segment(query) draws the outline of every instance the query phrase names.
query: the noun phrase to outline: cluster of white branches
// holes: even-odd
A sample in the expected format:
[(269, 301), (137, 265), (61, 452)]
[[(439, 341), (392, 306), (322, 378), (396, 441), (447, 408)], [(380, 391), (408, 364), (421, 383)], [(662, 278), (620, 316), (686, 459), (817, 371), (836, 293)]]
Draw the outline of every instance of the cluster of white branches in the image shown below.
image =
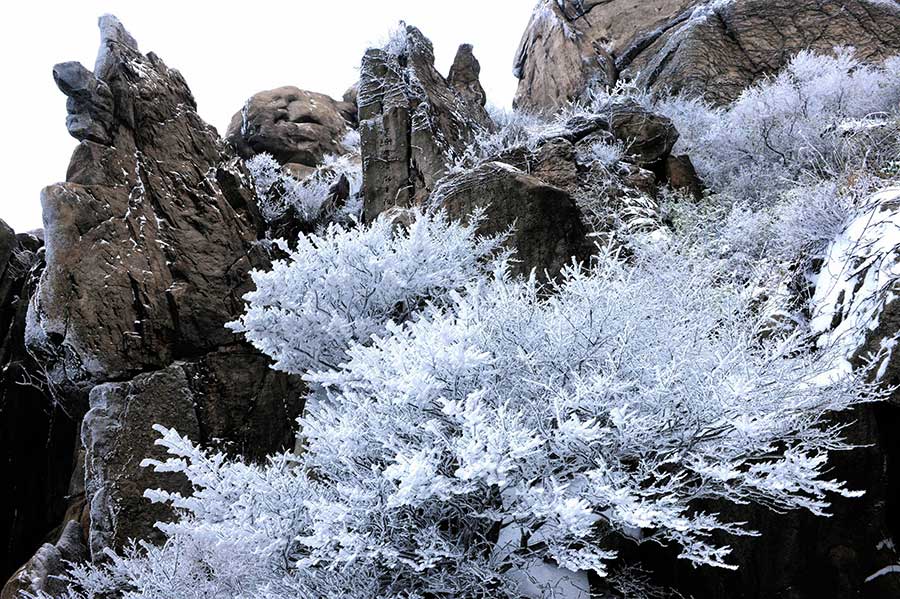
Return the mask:
[[(341, 177), (347, 178), (350, 190), (349, 199), (338, 215), (332, 217), (339, 221), (349, 221), (359, 214), (361, 207), (360, 201), (362, 181), (361, 167), (358, 158), (352, 154), (340, 156), (326, 155), (321, 166), (302, 181), (294, 177), (268, 153), (260, 153), (245, 162), (251, 174), (258, 201), (259, 210), (266, 222), (271, 223), (288, 214), (302, 222), (312, 223), (320, 216), (323, 206)], [(348, 143), (355, 144), (358, 150), (358, 134), (353, 132), (345, 137)]]
[[(133, 598), (192, 597), (520, 597), (527, 586), (535, 597), (580, 596), (588, 569), (604, 576), (621, 540), (677, 545), (683, 558), (701, 566), (732, 567), (717, 533), (754, 534), (712, 510), (715, 500), (825, 513), (831, 494), (856, 495), (826, 476), (828, 452), (847, 449), (829, 415), (878, 396), (859, 374), (824, 382), (819, 375), (830, 366), (795, 337), (772, 344), (761, 341), (746, 289), (717, 283), (718, 269), (683, 253), (648, 245), (627, 263), (606, 250), (588, 270), (573, 267), (551, 288), (507, 276), (503, 257), (488, 271), (475, 264), (494, 244), (443, 218), (419, 214), (407, 233), (385, 219), (354, 233), (334, 229), (267, 274), (260, 273), (242, 329), (285, 370), (305, 373), (320, 395), (301, 421), (303, 449), (255, 467), (204, 452), (173, 431), (161, 429), (170, 460), (150, 466), (187, 475), (196, 489), (189, 497), (149, 491), (148, 497), (177, 507), (182, 518), (162, 527), (169, 539), (163, 547), (142, 547), (99, 568), (77, 569), (71, 597), (99, 597), (111, 587)], [(462, 247), (469, 266), (459, 271), (448, 254), (430, 262), (423, 249)], [(542, 586), (531, 573), (554, 563), (557, 576)], [(404, 293), (380, 295), (386, 280)], [(345, 323), (369, 323), (348, 335)], [(326, 355), (308, 354), (312, 348), (330, 348)]]
[(900, 147), (900, 57), (891, 59), (880, 65), (865, 64), (856, 59), (851, 49), (839, 48), (831, 56), (801, 51), (779, 75), (751, 86), (732, 104), (723, 108), (714, 108), (697, 99), (674, 97), (653, 102), (654, 108), (672, 119), (681, 134), (676, 150), (690, 155), (705, 183), (715, 190), (754, 203), (770, 203), (780, 193), (807, 179), (817, 180), (839, 176), (851, 170), (876, 170), (897, 159)]
[[(288, 259), (276, 261), (270, 271), (255, 271), (251, 273), (256, 289), (246, 296), (249, 306), (245, 314), (229, 326), (275, 360), (274, 368), (296, 374), (325, 367), (335, 367), (346, 359), (346, 349), (353, 343), (366, 343), (372, 335), (383, 334), (388, 322), (406, 320), (429, 302), (439, 305), (446, 303), (449, 291), (460, 290), (483, 275), (503, 239), (496, 237), (482, 237), (477, 234), (478, 216), (463, 226), (452, 223), (440, 213), (427, 215), (415, 210), (401, 215), (382, 215), (370, 226), (350, 229), (333, 223), (320, 235), (300, 236), (295, 250), (282, 246), (289, 254)], [(413, 220), (407, 228), (398, 221), (405, 218)]]

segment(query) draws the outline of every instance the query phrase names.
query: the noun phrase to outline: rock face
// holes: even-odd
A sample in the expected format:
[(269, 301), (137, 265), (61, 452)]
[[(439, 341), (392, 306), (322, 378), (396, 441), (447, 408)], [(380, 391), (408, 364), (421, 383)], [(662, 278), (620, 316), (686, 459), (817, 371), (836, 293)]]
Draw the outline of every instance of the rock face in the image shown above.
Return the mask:
[(702, 97), (714, 103), (723, 104), (735, 99), (743, 89), (762, 77), (779, 71), (797, 52), (806, 49), (824, 53), (832, 51), (835, 46), (854, 46), (860, 59), (869, 62), (879, 62), (900, 52), (900, 6), (890, 2), (873, 2), (869, 0), (749, 0), (727, 3), (711, 9), (699, 9), (687, 19), (672, 21), (636, 43), (616, 60), (622, 77), (635, 79), (639, 84), (649, 89)]
[(515, 252), (516, 272), (527, 276), (533, 268), (541, 279), (554, 278), (573, 257), (583, 259), (587, 257), (586, 231), (581, 221), (580, 213), (573, 199), (563, 190), (549, 185), (505, 163), (488, 162), (470, 171), (445, 178), (435, 192), (436, 206), (444, 209), (451, 218), (465, 220), (477, 209), (484, 210), (484, 218), (478, 230), (484, 235), (504, 234), (514, 224), (515, 229), (509, 242)]
[(151, 428), (155, 424), (177, 429), (179, 433), (193, 439), (200, 438), (199, 425), (194, 408), (195, 400), (191, 393), (187, 377), (179, 366), (174, 365), (166, 369), (141, 375), (126, 383), (109, 383), (95, 386), (90, 394), (90, 409), (85, 416), (82, 429), (82, 442), (86, 455), (85, 470), (86, 496), (90, 498), (90, 516), (89, 545), (93, 556), (100, 557), (105, 547), (125, 547), (131, 537), (157, 541), (162, 534), (153, 528), (155, 521), (166, 520), (169, 514), (163, 506), (151, 504), (133, 489), (163, 488), (168, 491), (185, 493), (191, 491), (187, 481), (180, 477), (165, 477), (139, 465), (144, 458), (164, 459), (164, 452), (153, 444), (159, 434)]
[(41, 591), (51, 596), (61, 596), (66, 590), (66, 583), (58, 578), (66, 573), (66, 562), (79, 562), (88, 558), (80, 523), (76, 521), (69, 521), (64, 528), (58, 540), (54, 544), (47, 543), (42, 545), (32, 558), (16, 572), (0, 593), (0, 599), (19, 599), (25, 596), (32, 596)]
[(402, 39), (387, 49), (369, 49), (363, 58), (359, 91), (360, 132), (363, 160), (364, 218), (369, 221), (389, 207), (408, 207), (422, 202), (434, 188), (453, 156), (464, 149), (477, 128), (490, 128), (491, 123), (472, 79), (478, 71), (474, 58), (468, 59), (464, 48), (457, 57), (453, 83), (447, 81), (435, 68), (432, 44), (417, 28), (407, 26)]
[(0, 475), (5, 491), (0, 498), (0, 581), (4, 580), (28, 559), (61, 521), (70, 496), (69, 481), (76, 450), (77, 425), (67, 407), (54, 399), (43, 380), (42, 368), (27, 353), (24, 343), (27, 307), (44, 264), (41, 234), (16, 234), (0, 220), (0, 457)]
[(354, 119), (355, 108), (351, 102), (338, 102), (326, 95), (287, 86), (257, 93), (248, 100), (242, 110), (235, 114), (227, 130), (226, 138), (243, 158), (249, 158), (258, 153), (267, 152), (284, 165), (317, 166), (326, 154), (342, 154), (347, 151), (340, 143)]
[(163, 367), (177, 358), (199, 354), (236, 341), (223, 325), (241, 310), (241, 297), (248, 288), (246, 271), (266, 260), (255, 247), (255, 230), (245, 197), (228, 197), (216, 178), (228, 158), (215, 132), (196, 115), (194, 101), (182, 77), (153, 54), (145, 56), (116, 36), (105, 38), (96, 70), (113, 93), (117, 109), (115, 126), (106, 130), (114, 143), (105, 146), (84, 137), (73, 155), (66, 182), (48, 187), (42, 192), (47, 264), (29, 314), (28, 344), (46, 359), (52, 384), (86, 392), (97, 383)]
[(900, 52), (900, 9), (892, 3), (866, 0), (752, 0), (732, 2), (691, 0), (606, 0), (594, 1), (546, 0), (536, 8), (519, 48), (513, 70), (520, 81), (515, 101), (516, 106), (529, 111), (554, 112), (570, 101), (581, 99), (591, 86), (608, 86), (620, 79), (632, 79), (644, 87), (658, 92), (687, 93), (722, 105), (736, 98), (742, 90), (761, 77), (777, 72), (801, 49), (829, 52), (836, 46), (854, 46), (863, 61), (880, 61)]
[(130, 538), (154, 540), (161, 537), (154, 523), (171, 516), (165, 507), (149, 503), (135, 489), (158, 488), (186, 493), (190, 490), (182, 478), (159, 474), (139, 465), (146, 458), (164, 459), (164, 452), (153, 444), (159, 435), (151, 426), (158, 424), (171, 428), (195, 441), (260, 461), (274, 448), (291, 446), (293, 434), (291, 405), (298, 406), (300, 399), (285, 377), (271, 371), (265, 358), (245, 348), (208, 354), (195, 361), (177, 362), (162, 370), (140, 375), (128, 382), (99, 384), (90, 392), (90, 409), (84, 419), (81, 439), (86, 455), (85, 476), (91, 519), (89, 546), (94, 557), (106, 547), (123, 547)]
[(651, 31), (681, 13), (697, 0), (544, 0), (537, 5), (517, 50), (514, 66), (514, 74), (520, 81), (514, 102), (517, 108), (532, 112), (554, 112), (571, 101), (578, 100), (589, 87), (613, 85), (617, 79), (615, 57), (623, 53), (629, 42), (643, 32)]
[[(152, 538), (152, 523), (163, 515), (142, 498), (144, 488), (184, 484), (139, 467), (140, 458), (154, 449), (152, 423), (171, 425), (198, 442), (256, 458), (292, 445), (294, 420), (302, 408), (302, 383), (270, 370), (267, 360), (223, 327), (243, 310), (242, 295), (250, 289), (249, 269), (268, 266), (268, 258), (257, 243), (259, 224), (255, 195), (245, 172), (228, 147), (197, 114), (194, 100), (182, 77), (152, 53), (144, 55), (114, 16), (100, 19), (101, 47), (93, 73), (74, 62), (56, 66), (53, 75), (68, 99), (68, 131), (81, 142), (72, 157), (66, 181), (43, 191), (46, 266), (35, 283), (27, 315), (20, 297), (16, 313), (21, 322), (12, 336), (41, 362), (44, 385), (72, 417), (67, 442), (53, 443), (69, 453), (52, 473), (52, 488), (64, 487), (75, 497), (86, 489), (89, 519), (87, 535), (93, 557), (105, 546), (119, 548), (131, 537)], [(46, 491), (54, 502), (55, 524), (44, 527), (41, 537), (60, 521), (65, 505), (57, 491)], [(82, 428), (83, 450), (75, 451), (75, 432), (86, 409), (91, 408)], [(84, 475), (71, 461), (75, 453), (87, 459)], [(48, 409), (49, 401), (43, 396), (27, 409)], [(9, 244), (9, 235), (0, 230), (0, 252)], [(42, 480), (35, 472), (24, 478), (19, 467), (18, 478), (27, 481)], [(30, 443), (45, 443), (38, 435)]]

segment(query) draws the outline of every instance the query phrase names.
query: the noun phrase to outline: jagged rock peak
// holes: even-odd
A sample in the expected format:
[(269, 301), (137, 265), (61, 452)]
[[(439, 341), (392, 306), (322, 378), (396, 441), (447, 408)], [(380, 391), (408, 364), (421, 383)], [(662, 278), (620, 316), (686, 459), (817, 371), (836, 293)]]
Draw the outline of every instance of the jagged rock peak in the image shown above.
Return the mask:
[(473, 47), (470, 43), (460, 45), (448, 75), (448, 83), (462, 96), (468, 98), (470, 102), (485, 106), (487, 98), (486, 94), (480, 82), (481, 67), (473, 52)]
[[(192, 94), (182, 76), (152, 53), (144, 55), (118, 20), (109, 16), (100, 19), (102, 38), (95, 74), (77, 63), (58, 64), (53, 74), (61, 90), (68, 96), (69, 130), (80, 142), (71, 159), (66, 182), (48, 186), (41, 195), (45, 223), (46, 263), (28, 306), (24, 338), (32, 355), (41, 361), (48, 385), (81, 426), (87, 467), (82, 478), (76, 469), (72, 486), (85, 490), (90, 514), (87, 536), (93, 555), (109, 546), (120, 549), (127, 538), (146, 538), (161, 515), (145, 508), (143, 488), (171, 486), (171, 482), (140, 467), (140, 460), (153, 449), (154, 434), (149, 427), (157, 421), (182, 427), (200, 444), (220, 440), (229, 450), (256, 457), (283, 449), (293, 441), (292, 422), (302, 408), (301, 383), (269, 369), (267, 360), (224, 327), (243, 311), (243, 295), (252, 288), (249, 270), (268, 267), (268, 257), (258, 242), (259, 222), (255, 194), (240, 160), (197, 113)], [(91, 417), (79, 422), (89, 407)]]
[(76, 63), (57, 64), (54, 73), (62, 91), (68, 95), (69, 131), (82, 141), (72, 155), (66, 183), (49, 186), (41, 195), (46, 228), (47, 266), (29, 314), (28, 342), (45, 358), (55, 383), (72, 384), (85, 390), (99, 382), (166, 365), (174, 356), (196, 353), (234, 339), (222, 326), (239, 310), (246, 283), (241, 273), (249, 269), (254, 234), (252, 200), (217, 182), (226, 176), (231, 155), (214, 130), (198, 116), (189, 88), (179, 73), (167, 67), (155, 54), (141, 55), (131, 37), (114, 17), (103, 17), (99, 78)]
[(135, 53), (140, 53), (137, 42), (114, 15), (104, 13), (98, 21), (101, 37), (100, 47), (95, 64), (94, 72), (102, 77), (110, 69), (115, 69), (115, 64), (110, 60), (116, 53), (126, 49)]
[[(71, 135), (80, 141), (89, 140), (106, 145), (115, 137), (117, 127), (139, 128), (153, 120), (177, 119), (184, 107), (196, 113), (196, 103), (190, 90), (179, 72), (166, 66), (155, 53), (141, 54), (135, 41), (120, 22), (112, 14), (100, 17), (101, 43), (93, 73), (78, 62), (64, 62), (54, 66), (53, 75), (58, 87), (67, 97), (67, 127)], [(147, 123), (136, 119), (135, 110), (139, 102)], [(203, 123), (207, 135), (218, 138), (213, 128)]]
[(422, 202), (434, 188), (435, 183), (443, 176), (452, 157), (463, 150), (478, 129), (490, 129), (492, 124), (479, 95), (480, 84), (472, 80), (478, 69), (470, 50), (463, 49), (453, 79), (464, 91), (443, 77), (436, 69), (432, 43), (415, 27), (403, 25), (384, 47), (369, 49), (363, 57), (358, 98), (364, 181), (364, 218), (370, 220), (386, 209), (395, 206), (407, 207)]

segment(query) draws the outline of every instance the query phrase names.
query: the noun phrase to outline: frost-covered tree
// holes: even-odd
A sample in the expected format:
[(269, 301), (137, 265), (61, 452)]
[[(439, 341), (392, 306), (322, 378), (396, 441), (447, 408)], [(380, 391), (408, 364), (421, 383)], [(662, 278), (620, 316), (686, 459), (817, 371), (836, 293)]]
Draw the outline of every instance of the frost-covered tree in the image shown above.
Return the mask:
[[(360, 193), (362, 182), (362, 174), (358, 156), (351, 154), (340, 156), (326, 155), (321, 165), (306, 178), (299, 180), (289, 173), (269, 153), (261, 153), (248, 160), (246, 164), (251, 176), (258, 199), (259, 210), (266, 222), (271, 223), (286, 215), (307, 223), (313, 223), (319, 218), (335, 184), (343, 176), (349, 185), (349, 199), (339, 215), (330, 215), (332, 220), (346, 221), (359, 216), (361, 209)], [(341, 142), (358, 153), (358, 133), (351, 131)]]

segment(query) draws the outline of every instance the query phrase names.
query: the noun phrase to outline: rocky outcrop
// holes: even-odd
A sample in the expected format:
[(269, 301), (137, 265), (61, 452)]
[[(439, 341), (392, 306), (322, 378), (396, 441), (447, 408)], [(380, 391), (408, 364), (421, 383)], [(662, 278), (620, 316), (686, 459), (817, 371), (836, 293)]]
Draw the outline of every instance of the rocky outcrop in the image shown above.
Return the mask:
[(493, 158), (523, 170), (534, 176), (576, 195), (581, 191), (595, 191), (590, 173), (598, 167), (592, 148), (595, 144), (620, 147), (624, 155), (615, 169), (603, 168), (606, 178), (619, 180), (608, 187), (620, 186), (632, 188), (649, 196), (656, 196), (659, 188), (664, 185), (698, 194), (703, 187), (687, 156), (674, 157), (671, 153), (680, 135), (669, 118), (646, 109), (632, 101), (610, 101), (595, 114), (574, 116), (562, 123), (553, 133), (542, 139), (534, 149), (515, 148)]
[(232, 119), (225, 137), (243, 158), (249, 158), (258, 153), (267, 152), (282, 164), (303, 172), (302, 167), (313, 168), (320, 164), (326, 154), (344, 154), (347, 150), (340, 144), (350, 125), (355, 124), (355, 107), (351, 101), (338, 102), (326, 95), (287, 86), (256, 93)]
[(453, 63), (450, 69), (447, 79), (448, 84), (456, 90), (460, 97), (465, 99), (467, 104), (485, 106), (487, 98), (484, 90), (480, 82), (480, 64), (473, 54), (473, 47), (469, 44), (464, 44), (459, 47)]
[[(249, 178), (229, 148), (197, 114), (194, 100), (181, 75), (152, 53), (144, 55), (114, 16), (100, 19), (101, 48), (93, 73), (75, 62), (56, 65), (53, 76), (68, 98), (68, 131), (81, 142), (73, 154), (65, 182), (47, 187), (42, 194), (46, 261), (17, 334), (40, 363), (47, 389), (72, 418), (67, 458), (52, 473), (52, 485), (67, 487), (73, 497), (86, 492), (89, 518), (87, 533), (94, 558), (103, 547), (121, 548), (128, 538), (153, 538), (152, 523), (163, 516), (142, 497), (145, 488), (184, 484), (139, 467), (140, 459), (153, 450), (154, 422), (172, 426), (198, 442), (255, 459), (293, 444), (293, 422), (302, 407), (302, 383), (269, 369), (269, 361), (223, 327), (243, 310), (242, 295), (251, 288), (249, 269), (268, 266), (268, 258), (256, 240), (261, 227)], [(74, 430), (89, 407), (82, 429), (84, 448), (76, 452)], [(71, 461), (75, 453), (88, 460), (83, 474)], [(66, 504), (57, 498), (55, 527)], [(39, 480), (39, 475), (16, 473), (23, 481)], [(49, 408), (45, 397), (33, 410)]]
[(582, 99), (585, 92), (594, 85), (601, 88), (614, 84), (618, 76), (615, 60), (639, 34), (652, 31), (680, 14), (698, 0), (646, 0), (639, 2), (632, 0), (542, 0), (535, 9), (517, 50), (514, 66), (514, 75), (520, 80), (514, 103), (517, 108), (531, 112), (553, 112), (573, 101)]
[(114, 109), (112, 93), (107, 85), (81, 64), (76, 62), (69, 62), (56, 65), (53, 70), (53, 76), (57, 85), (67, 97), (67, 130), (78, 139), (86, 139), (100, 143), (108, 143), (112, 141), (110, 131), (114, 124)]
[[(645, 109), (633, 102), (616, 101), (609, 103), (595, 114), (574, 116), (553, 129), (533, 147), (515, 147), (493, 156), (469, 169), (446, 176), (439, 182), (431, 197), (430, 205), (444, 209), (454, 218), (466, 218), (475, 210), (485, 210), (481, 231), (489, 235), (513, 230), (509, 243), (518, 261), (515, 272), (526, 275), (534, 269), (541, 278), (555, 278), (572, 259), (585, 261), (594, 249), (594, 238), (587, 237), (588, 219), (594, 233), (613, 232), (616, 222), (596, 222), (598, 216), (585, 214), (579, 207), (582, 201), (601, 206), (611, 216), (625, 197), (655, 197), (662, 186), (668, 185), (694, 194), (702, 188), (686, 157), (674, 158), (671, 153), (679, 134), (669, 119)], [(591, 153), (595, 143), (608, 147), (618, 144), (624, 153), (623, 159), (614, 165), (602, 165)]]
[(0, 599), (18, 599), (29, 596), (34, 596), (41, 591), (51, 597), (61, 596), (66, 592), (67, 583), (59, 577), (66, 575), (67, 562), (79, 562), (88, 559), (81, 524), (76, 521), (69, 521), (56, 542), (43, 544), (29, 561), (15, 573), (0, 593)]
[(478, 128), (491, 128), (491, 122), (471, 80), (476, 70), (474, 63), (465, 57), (465, 49), (454, 74), (456, 85), (465, 88), (462, 94), (435, 69), (432, 43), (417, 29), (408, 26), (402, 33), (403, 40), (397, 40), (387, 49), (369, 49), (363, 58), (359, 91), (360, 132), (363, 160), (364, 218), (369, 221), (386, 209), (394, 206), (405, 207), (420, 203), (430, 194), (454, 155), (462, 152)]
[(720, 104), (732, 101), (748, 86), (762, 77), (778, 72), (800, 50), (810, 50), (823, 53), (831, 52), (836, 46), (853, 47), (860, 59), (866, 62), (879, 62), (900, 52), (900, 6), (892, 2), (874, 2), (870, 0), (749, 0), (739, 2), (715, 3), (710, 7), (702, 7), (680, 22), (676, 20), (639, 40), (616, 59), (623, 77), (635, 79), (641, 86), (660, 92), (689, 94)]
[(514, 71), (520, 82), (515, 101), (517, 107), (531, 111), (554, 112), (570, 101), (582, 99), (592, 86), (606, 87), (621, 79), (635, 80), (642, 87), (665, 93), (683, 93), (723, 104), (735, 99), (748, 85), (783, 68), (796, 52), (806, 49), (827, 53), (837, 46), (853, 46), (863, 61), (881, 61), (900, 52), (900, 9), (895, 3), (866, 0), (749, 0), (745, 1), (699, 0), (650, 0), (642, 3), (629, 0), (576, 1), (546, 0), (537, 6), (517, 52)]
[(488, 162), (462, 174), (445, 177), (435, 192), (434, 205), (444, 210), (451, 218), (466, 220), (476, 210), (483, 210), (483, 219), (479, 226), (479, 233), (486, 235), (503, 234), (513, 228), (509, 241), (515, 262), (514, 272), (528, 276), (533, 269), (540, 279), (554, 278), (573, 257), (583, 259), (587, 257), (586, 231), (574, 200), (565, 192), (504, 163)]

